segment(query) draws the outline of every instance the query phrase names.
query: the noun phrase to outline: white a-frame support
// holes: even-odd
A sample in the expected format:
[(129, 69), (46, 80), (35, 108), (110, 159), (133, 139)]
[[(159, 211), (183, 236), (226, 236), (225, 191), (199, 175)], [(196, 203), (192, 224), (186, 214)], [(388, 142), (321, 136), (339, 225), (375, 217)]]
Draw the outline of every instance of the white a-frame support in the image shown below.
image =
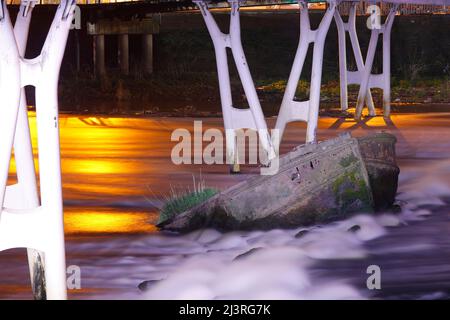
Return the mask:
[[(220, 91), (220, 95), (226, 136), (226, 142), (227, 160), (232, 161), (237, 161), (236, 130), (247, 128), (257, 130), (261, 144), (267, 154), (269, 160), (273, 159), (276, 155), (262, 110), (244, 52), (241, 41), (240, 18), (239, 8), (241, 0), (228, 0), (231, 8), (229, 34), (222, 33), (208, 8), (207, 2), (203, 0), (197, 0), (195, 1), (201, 12), (213, 42), (215, 51)], [(229, 71), (227, 55), (227, 48), (230, 48), (249, 104), (249, 109), (238, 109), (233, 106)]]
[[(11, 186), (6, 189), (11, 190), (15, 189), (19, 193), (23, 196), (21, 204), (23, 209), (31, 209), (39, 206), (39, 198), (37, 189), (36, 178), (28, 118), (27, 111), (27, 104), (24, 87), (22, 88), (15, 136), (14, 141), (14, 149), (16, 165), (17, 183), (15, 186)], [(18, 48), (19, 56), (24, 57), (26, 49), (32, 13), (34, 7), (37, 1), (22, 1), (16, 20), (14, 27), (14, 32)], [(45, 296), (45, 289), (43, 285), (45, 281), (44, 268), (43, 270), (44, 254), (34, 249), (28, 249), (28, 258), (33, 295), (37, 299), (43, 299)], [(21, 206), (17, 203), (16, 207)]]
[[(353, 3), (350, 10), (348, 23), (344, 23), (337, 9), (335, 13), (335, 19), (337, 27), (339, 40), (339, 58), (340, 74), (341, 110), (347, 110), (348, 106), (348, 101), (347, 88), (349, 84), (356, 84), (360, 85), (358, 96), (356, 104), (355, 119), (359, 120), (361, 118), (363, 109), (365, 102), (368, 108), (370, 117), (376, 115), (371, 93), (370, 88), (381, 88), (383, 91), (383, 113), (384, 117), (390, 117), (390, 112), (391, 92), (390, 79), (391, 73), (390, 69), (391, 63), (391, 32), (397, 6), (393, 6), (388, 15), (384, 24), (374, 25), (371, 26), (371, 34), (365, 62), (363, 60), (356, 31), (356, 7), (357, 3)], [(383, 69), (381, 74), (372, 74), (372, 68), (379, 36), (382, 33)], [(349, 32), (350, 39), (357, 67), (357, 71), (347, 71), (346, 48), (346, 32)]]
[[(338, 32), (339, 56), (340, 86), (340, 95), (341, 109), (344, 111), (348, 109), (348, 85), (361, 83), (361, 76), (364, 71), (364, 61), (358, 39), (356, 28), (356, 12), (357, 2), (352, 2), (349, 13), (348, 22), (345, 24), (338, 9), (335, 12), (335, 20)], [(349, 34), (351, 44), (356, 63), (357, 71), (350, 71), (347, 69), (346, 48), (346, 32), (350, 33)], [(370, 90), (367, 90), (366, 97), (366, 102), (371, 116), (375, 116), (375, 110)]]
[[(0, 251), (15, 248), (28, 248), (30, 268), (35, 298), (62, 299), (67, 298), (62, 197), (57, 91), (59, 72), (75, 7), (75, 0), (63, 0), (59, 6), (40, 55), (36, 59), (28, 60), (23, 57), (26, 45), (33, 1), (22, 1), (16, 25), (13, 29), (5, 1), (0, 0), (0, 179)], [(36, 90), (36, 117), (38, 141), (40, 189), (40, 204), (37, 189), (25, 98), (22, 88), (28, 85), (34, 86)], [(8, 174), (13, 146), (16, 164), (18, 183), (7, 187)], [(45, 272), (45, 279), (40, 272)]]
[[(318, 122), (323, 58), (325, 39), (329, 29), (336, 7), (336, 1), (330, 0), (329, 5), (323, 18), (319, 26), (316, 30), (311, 30), (307, 1), (299, 1), (300, 9), (300, 40), (282, 102), (275, 129), (278, 129), (278, 135), (281, 140), (287, 123), (295, 121), (302, 121), (307, 122), (306, 142), (311, 142), (315, 141)], [(308, 101), (299, 102), (294, 100), (297, 87), (302, 71), (310, 43), (314, 43), (310, 90), (310, 96)]]

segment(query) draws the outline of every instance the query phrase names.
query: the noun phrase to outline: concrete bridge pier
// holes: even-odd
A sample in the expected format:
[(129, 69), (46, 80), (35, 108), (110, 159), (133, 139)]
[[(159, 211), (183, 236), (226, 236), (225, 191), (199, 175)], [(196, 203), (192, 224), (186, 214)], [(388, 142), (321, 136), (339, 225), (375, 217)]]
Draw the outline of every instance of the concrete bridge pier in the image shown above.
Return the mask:
[(127, 34), (123, 34), (119, 35), (119, 48), (118, 57), (120, 69), (122, 74), (125, 75), (129, 75), (129, 35)]
[(153, 72), (153, 34), (144, 34), (143, 37), (143, 62), (144, 70), (146, 74), (152, 74)]
[(94, 44), (94, 67), (97, 77), (101, 77), (106, 75), (105, 55), (105, 35), (114, 35), (118, 37), (118, 55), (119, 69), (123, 75), (130, 75), (129, 35), (140, 35), (142, 38), (142, 52), (143, 58), (141, 64), (141, 68), (147, 74), (153, 74), (153, 35), (159, 33), (160, 25), (160, 21), (159, 16), (150, 15), (140, 19), (133, 19), (125, 21), (114, 19), (101, 19), (93, 23), (87, 23), (87, 32), (94, 37), (93, 46)]
[(97, 77), (100, 77), (106, 74), (105, 59), (105, 37), (102, 33), (101, 35), (96, 35), (95, 34), (93, 44), (94, 42), (94, 60), (95, 72)]

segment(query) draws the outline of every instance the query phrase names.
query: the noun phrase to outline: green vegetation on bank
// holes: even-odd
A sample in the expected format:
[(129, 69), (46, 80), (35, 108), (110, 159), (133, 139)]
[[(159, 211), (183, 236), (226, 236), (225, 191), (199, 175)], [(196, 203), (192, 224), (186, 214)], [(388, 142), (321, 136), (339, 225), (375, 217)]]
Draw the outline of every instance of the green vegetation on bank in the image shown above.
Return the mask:
[[(91, 78), (76, 78), (62, 82), (60, 88), (62, 110), (66, 111), (112, 113), (125, 113), (134, 112), (152, 114), (182, 114), (213, 115), (221, 112), (220, 99), (216, 75), (212, 73), (190, 75), (190, 81), (170, 81), (162, 75), (141, 79), (117, 77), (111, 76), (102, 81)], [(450, 81), (446, 79), (438, 79), (398, 80), (394, 77), (392, 81), (392, 104), (439, 103), (450, 103)], [(286, 84), (286, 80), (265, 81), (256, 82), (258, 93), (267, 115), (276, 115)], [(321, 99), (321, 108), (325, 109), (339, 106), (340, 96), (339, 80), (331, 80), (322, 84)], [(246, 106), (245, 96), (240, 84), (233, 83), (234, 95), (234, 101), (239, 106)], [(299, 100), (306, 100), (309, 93), (309, 82), (302, 80), (298, 85), (296, 97)], [(349, 103), (355, 103), (358, 93), (358, 86), (353, 85), (349, 87)], [(378, 89), (372, 89), (375, 105), (382, 105), (382, 91)], [(78, 93), (83, 90), (82, 96)]]
[[(116, 66), (110, 66), (107, 77), (100, 79), (95, 78), (90, 67), (86, 66), (83, 72), (67, 72), (61, 76), (60, 96), (63, 110), (105, 112), (145, 112), (149, 113), (172, 112), (180, 113), (178, 109), (190, 111), (220, 112), (220, 101), (216, 71), (216, 65), (213, 47), (201, 16), (197, 14), (163, 15), (161, 31), (155, 38), (155, 73), (151, 76), (143, 76), (139, 58), (131, 58), (131, 74), (127, 77), (119, 75)], [(450, 15), (400, 16), (396, 18), (392, 35), (392, 101), (399, 103), (450, 103), (450, 34), (447, 30), (450, 25)], [(265, 111), (269, 115), (277, 112), (298, 43), (298, 14), (294, 12), (280, 14), (242, 14), (243, 43), (254, 80)], [(322, 82), (321, 107), (339, 102), (339, 78), (336, 28), (333, 22), (326, 42)], [(297, 91), (297, 99), (302, 100), (308, 96), (312, 49), (310, 50)], [(245, 107), (246, 103), (235, 67), (230, 58), (231, 76), (235, 105)], [(357, 22), (362, 51), (365, 56), (370, 34), (365, 26), (366, 17), (358, 17)], [(381, 44), (374, 63), (373, 73), (382, 71)], [(228, 23), (227, 15), (217, 14), (218, 24), (225, 30)], [(349, 94), (350, 102), (356, 99), (357, 87), (351, 86)], [(374, 89), (374, 98), (379, 106), (382, 98), (379, 90)], [(321, 15), (311, 15), (312, 25), (318, 25)], [(349, 55), (348, 65), (350, 69), (355, 69), (354, 59)]]

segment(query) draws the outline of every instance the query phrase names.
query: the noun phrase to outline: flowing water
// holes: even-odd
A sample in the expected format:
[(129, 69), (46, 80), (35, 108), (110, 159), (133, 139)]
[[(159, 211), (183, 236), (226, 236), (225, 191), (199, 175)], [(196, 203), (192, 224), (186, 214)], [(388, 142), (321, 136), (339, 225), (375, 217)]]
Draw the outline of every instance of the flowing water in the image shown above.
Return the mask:
[[(387, 130), (398, 137), (397, 152), (401, 170), (398, 200), (402, 208), (401, 214), (386, 213), (375, 216), (359, 215), (332, 224), (292, 230), (274, 230), (266, 232), (233, 232), (223, 234), (213, 230), (204, 230), (181, 236), (158, 232), (154, 225), (158, 217), (158, 208), (171, 189), (192, 189), (193, 176), (203, 178), (207, 185), (222, 189), (241, 181), (256, 172), (255, 168), (244, 168), (241, 175), (229, 175), (227, 165), (173, 165), (170, 159), (171, 151), (176, 142), (170, 140), (171, 132), (177, 128), (193, 129), (193, 118), (123, 118), (65, 115), (60, 118), (66, 238), (67, 264), (81, 267), (81, 290), (69, 290), (69, 297), (82, 299), (103, 298), (175, 298), (179, 299), (266, 298), (304, 299), (325, 298), (388, 298), (435, 299), (450, 298), (450, 113), (396, 114), (388, 123), (380, 117), (370, 118), (358, 123), (349, 120), (321, 117), (318, 132), (320, 140), (330, 138), (345, 130), (351, 130), (353, 135), (363, 135), (375, 130)], [(0, 298), (31, 298), (25, 250), (15, 249), (0, 253)], [(284, 153), (304, 140), (305, 129), (301, 123), (288, 126), (282, 148)], [(367, 269), (372, 264), (381, 268), (381, 290), (369, 290), (366, 285)], [(222, 128), (221, 119), (204, 118), (202, 128)], [(144, 281), (147, 290), (143, 293), (137, 286)], [(32, 115), (31, 126), (35, 130), (35, 119)], [(10, 182), (14, 182), (14, 162)], [(275, 119), (269, 119), (269, 124), (273, 126)]]

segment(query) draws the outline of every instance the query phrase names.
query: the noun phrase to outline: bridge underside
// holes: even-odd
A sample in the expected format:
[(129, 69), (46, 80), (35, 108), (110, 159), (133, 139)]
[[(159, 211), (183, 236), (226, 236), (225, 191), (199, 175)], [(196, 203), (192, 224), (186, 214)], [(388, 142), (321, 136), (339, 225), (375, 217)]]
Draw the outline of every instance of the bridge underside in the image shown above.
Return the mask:
[[(141, 1), (125, 2), (86, 4), (87, 5), (80, 4), (81, 10), (88, 18), (88, 22), (94, 22), (98, 19), (105, 19), (114, 18), (122, 20), (126, 20), (132, 18), (139, 18), (144, 17), (149, 14), (160, 13), (195, 10), (198, 9), (194, 2), (190, 0), (168, 0), (164, 1), (155, 0), (151, 1)], [(297, 0), (253, 0), (240, 4), (241, 7), (252, 7), (289, 4), (296, 4)], [(53, 14), (58, 4), (40, 4), (34, 10), (35, 12), (46, 11)], [(213, 0), (208, 2), (210, 8), (229, 8), (228, 1), (219, 0)], [(20, 5), (12, 4), (8, 7), (13, 10), (18, 10)], [(327, 2), (325, 1), (307, 1), (312, 3), (317, 2)]]

